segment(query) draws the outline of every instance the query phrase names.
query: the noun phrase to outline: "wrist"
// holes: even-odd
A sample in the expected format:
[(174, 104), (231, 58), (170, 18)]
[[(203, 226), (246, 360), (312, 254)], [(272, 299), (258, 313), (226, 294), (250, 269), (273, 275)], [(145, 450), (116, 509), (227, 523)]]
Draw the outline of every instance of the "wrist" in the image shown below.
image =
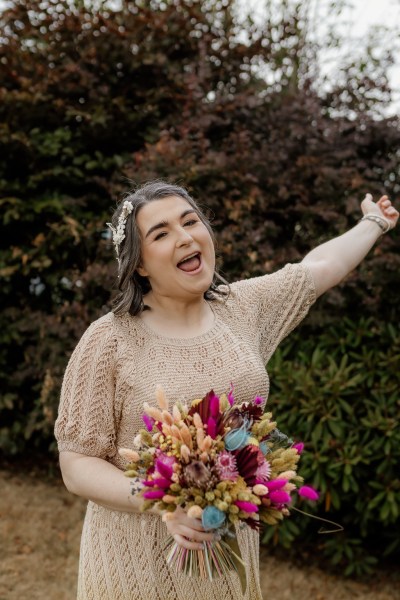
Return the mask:
[(360, 222), (369, 221), (375, 224), (380, 230), (380, 235), (384, 235), (386, 233), (391, 229), (391, 225), (388, 219), (383, 216), (373, 213), (366, 213), (360, 220)]

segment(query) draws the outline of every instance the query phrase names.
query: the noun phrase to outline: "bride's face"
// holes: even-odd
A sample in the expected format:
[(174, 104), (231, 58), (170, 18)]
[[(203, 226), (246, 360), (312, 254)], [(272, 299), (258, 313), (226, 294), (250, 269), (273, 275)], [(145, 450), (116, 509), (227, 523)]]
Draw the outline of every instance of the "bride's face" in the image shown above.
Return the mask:
[(215, 268), (215, 253), (213, 241), (207, 228), (191, 205), (183, 198), (179, 196), (171, 196), (158, 200), (154, 200), (142, 207), (137, 215), (137, 222), (141, 235), (141, 264), (138, 270), (139, 274), (148, 278), (154, 294), (160, 294), (164, 296), (190, 299), (202, 295), (208, 290), (213, 279)]

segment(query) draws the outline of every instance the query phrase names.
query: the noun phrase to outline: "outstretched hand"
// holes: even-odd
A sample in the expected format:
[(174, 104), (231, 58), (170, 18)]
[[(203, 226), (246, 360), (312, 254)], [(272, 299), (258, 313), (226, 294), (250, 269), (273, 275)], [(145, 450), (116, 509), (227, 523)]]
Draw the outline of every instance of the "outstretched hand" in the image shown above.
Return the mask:
[(371, 194), (366, 194), (365, 198), (361, 204), (361, 208), (364, 215), (369, 214), (375, 214), (383, 217), (387, 220), (390, 225), (390, 229), (393, 229), (396, 225), (399, 218), (399, 211), (396, 210), (389, 199), (386, 195), (382, 196), (377, 202), (374, 202)]

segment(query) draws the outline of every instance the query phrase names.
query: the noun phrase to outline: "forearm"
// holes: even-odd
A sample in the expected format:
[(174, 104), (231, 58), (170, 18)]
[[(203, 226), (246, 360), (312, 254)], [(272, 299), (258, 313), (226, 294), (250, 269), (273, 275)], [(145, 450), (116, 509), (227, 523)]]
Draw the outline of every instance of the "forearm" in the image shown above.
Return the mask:
[[(143, 506), (143, 499), (136, 494), (132, 494), (132, 480), (126, 477), (122, 471), (110, 463), (102, 459), (71, 452), (60, 452), (60, 459), (61, 470), (64, 482), (68, 490), (72, 493), (92, 501), (109, 509), (124, 512), (140, 512)], [(161, 515), (161, 512), (156, 509), (149, 509), (149, 513)]]
[(308, 265), (314, 269), (318, 286), (317, 293), (318, 295), (342, 281), (352, 270), (356, 268), (371, 249), (381, 234), (381, 230), (377, 224), (369, 220), (365, 220), (360, 222), (354, 227), (342, 235), (322, 244), (314, 249), (305, 256), (302, 262)]

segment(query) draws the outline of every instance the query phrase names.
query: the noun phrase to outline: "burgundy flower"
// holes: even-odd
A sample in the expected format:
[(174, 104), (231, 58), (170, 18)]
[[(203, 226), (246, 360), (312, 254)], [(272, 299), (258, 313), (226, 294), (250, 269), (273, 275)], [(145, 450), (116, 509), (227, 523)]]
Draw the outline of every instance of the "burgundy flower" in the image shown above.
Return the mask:
[(244, 419), (243, 415), (238, 407), (235, 407), (230, 410), (224, 419), (224, 427), (229, 427), (232, 429), (238, 429), (243, 425)]
[(236, 460), (239, 473), (245, 480), (248, 485), (252, 486), (257, 483), (256, 473), (259, 466), (265, 461), (264, 457), (257, 446), (251, 444), (246, 446), (245, 446), (239, 450), (233, 452)]

